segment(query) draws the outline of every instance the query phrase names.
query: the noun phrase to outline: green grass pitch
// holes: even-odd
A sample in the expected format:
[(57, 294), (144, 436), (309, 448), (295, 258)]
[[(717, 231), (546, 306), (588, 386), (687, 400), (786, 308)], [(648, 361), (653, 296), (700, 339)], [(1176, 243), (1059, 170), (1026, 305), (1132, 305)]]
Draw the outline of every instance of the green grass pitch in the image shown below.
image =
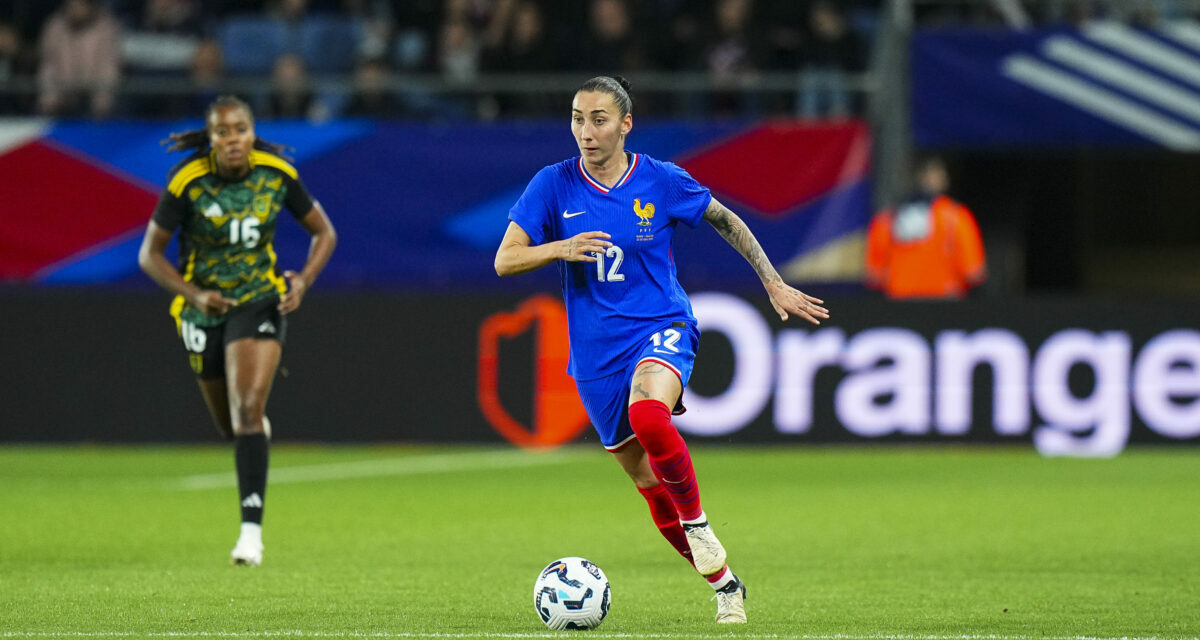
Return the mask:
[[(706, 510), (749, 589), (749, 624), (732, 628), (713, 624), (712, 592), (654, 530), (644, 503), (613, 461), (599, 447), (573, 447), (546, 454), (477, 447), (333, 447), (282, 445), (274, 447), (266, 510), (264, 566), (230, 567), (227, 560), (239, 526), (230, 447), (0, 447), (0, 638), (553, 637), (1001, 640), (1047, 638), (1196, 638), (1200, 633), (1200, 461), (1191, 449), (1135, 449), (1107, 460), (1044, 459), (1023, 448), (918, 448), (696, 447), (693, 452)], [(603, 567), (613, 586), (613, 606), (604, 625), (592, 632), (547, 632), (533, 611), (530, 592), (537, 573), (549, 561), (565, 555), (585, 556)]]

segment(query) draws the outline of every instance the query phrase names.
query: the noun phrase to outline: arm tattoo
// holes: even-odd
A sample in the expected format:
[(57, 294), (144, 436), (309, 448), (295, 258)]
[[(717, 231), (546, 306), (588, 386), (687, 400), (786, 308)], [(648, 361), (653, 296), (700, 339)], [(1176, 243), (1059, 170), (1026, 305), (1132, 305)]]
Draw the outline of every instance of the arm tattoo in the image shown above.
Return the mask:
[(734, 213), (713, 198), (702, 217), (734, 248), (749, 262), (764, 283), (783, 281), (768, 259), (759, 243), (745, 223)]

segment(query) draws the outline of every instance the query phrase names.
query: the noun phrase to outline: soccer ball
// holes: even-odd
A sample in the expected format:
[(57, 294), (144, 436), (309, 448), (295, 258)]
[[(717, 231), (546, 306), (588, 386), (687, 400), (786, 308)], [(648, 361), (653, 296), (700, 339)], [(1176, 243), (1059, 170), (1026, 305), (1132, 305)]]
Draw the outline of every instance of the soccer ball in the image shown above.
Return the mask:
[(535, 609), (543, 622), (552, 630), (576, 629), (583, 630), (597, 628), (607, 616), (611, 600), (610, 584), (598, 565), (579, 557), (563, 557), (549, 564), (540, 573), (533, 588), (533, 600)]

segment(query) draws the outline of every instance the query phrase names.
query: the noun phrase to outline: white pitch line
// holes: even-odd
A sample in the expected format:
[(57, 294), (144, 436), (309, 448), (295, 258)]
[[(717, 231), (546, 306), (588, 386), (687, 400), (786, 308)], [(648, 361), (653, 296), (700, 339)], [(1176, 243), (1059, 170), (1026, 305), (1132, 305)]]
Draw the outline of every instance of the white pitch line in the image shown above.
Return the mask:
[[(495, 451), (403, 456), (353, 462), (272, 468), (269, 473), (270, 485), (376, 477), (537, 466), (563, 463), (581, 455), (578, 451), (533, 452), (515, 449), (510, 451)], [(237, 487), (237, 479), (233, 471), (185, 476), (175, 482), (175, 488), (189, 491), (233, 487)]]
[[(45, 632), (0, 632), (0, 638), (134, 638), (238, 638), (426, 638), (430, 639), (487, 638), (509, 639), (558, 638), (576, 638), (577, 634), (569, 632), (514, 633), (417, 633), (312, 632), (296, 629), (277, 632), (69, 632), (65, 633)], [(1103, 636), (1089, 635), (1017, 635), (995, 634), (928, 635), (918, 634), (731, 634), (611, 633), (586, 632), (587, 638), (648, 638), (666, 640), (677, 638), (696, 638), (704, 640), (724, 640), (730, 638), (744, 638), (768, 640), (1200, 640), (1194, 636), (1144, 635)]]

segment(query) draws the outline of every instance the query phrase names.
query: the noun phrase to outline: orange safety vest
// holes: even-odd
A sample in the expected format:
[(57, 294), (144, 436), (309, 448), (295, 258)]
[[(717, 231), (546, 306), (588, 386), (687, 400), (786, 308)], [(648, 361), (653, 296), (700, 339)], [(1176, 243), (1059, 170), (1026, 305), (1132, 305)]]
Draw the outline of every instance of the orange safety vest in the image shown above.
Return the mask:
[(943, 195), (929, 200), (912, 200), (893, 210), (883, 211), (875, 216), (868, 231), (866, 254), (866, 281), (869, 287), (880, 289), (890, 298), (962, 298), (968, 288), (980, 284), (986, 277), (985, 255), (980, 232), (973, 216), (966, 207)]

